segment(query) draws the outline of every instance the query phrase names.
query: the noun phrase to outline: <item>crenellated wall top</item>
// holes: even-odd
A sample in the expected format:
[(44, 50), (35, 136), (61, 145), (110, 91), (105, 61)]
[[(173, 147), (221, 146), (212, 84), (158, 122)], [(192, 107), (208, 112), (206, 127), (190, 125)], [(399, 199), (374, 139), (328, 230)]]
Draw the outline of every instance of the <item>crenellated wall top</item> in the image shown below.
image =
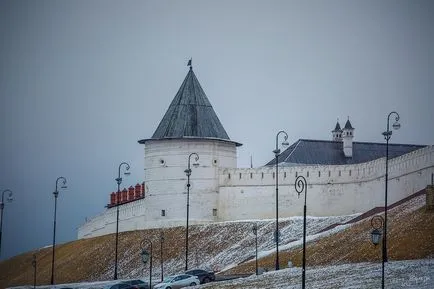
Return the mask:
[[(279, 178), (282, 184), (293, 182), (298, 175), (302, 175), (310, 179), (311, 184), (325, 183), (324, 184), (356, 182), (368, 181), (384, 177), (385, 173), (385, 157), (368, 162), (359, 164), (343, 165), (310, 165), (278, 166)], [(219, 170), (219, 178), (220, 186), (259, 185), (272, 185), (275, 181), (276, 168), (273, 166), (268, 167), (248, 168), (223, 168)], [(434, 166), (434, 147), (430, 145), (420, 149), (398, 157), (389, 160), (389, 174), (391, 178)]]

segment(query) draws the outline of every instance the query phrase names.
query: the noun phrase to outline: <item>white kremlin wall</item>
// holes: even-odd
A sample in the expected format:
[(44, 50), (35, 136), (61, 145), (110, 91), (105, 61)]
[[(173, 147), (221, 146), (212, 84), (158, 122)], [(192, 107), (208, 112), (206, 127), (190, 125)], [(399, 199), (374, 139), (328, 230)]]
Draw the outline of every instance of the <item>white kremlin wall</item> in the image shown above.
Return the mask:
[[(176, 142), (166, 141), (147, 141), (145, 148), (145, 198), (119, 206), (120, 214), (119, 231), (125, 231), (160, 227), (185, 226), (186, 218), (186, 189), (187, 178), (184, 172), (189, 152), (197, 152), (200, 156), (198, 168), (192, 167), (190, 194), (190, 224), (249, 219), (275, 218), (275, 167), (264, 167), (248, 169), (236, 168), (236, 148), (233, 142), (198, 140)], [(331, 165), (279, 167), (279, 217), (302, 215), (303, 211), (304, 195), (298, 197), (293, 185), (297, 174), (304, 176), (308, 182), (307, 195), (307, 214), (313, 216), (345, 215), (364, 212), (379, 206), (384, 206), (384, 189), (385, 157), (370, 162), (352, 165)], [(430, 183), (434, 169), (434, 146), (428, 146), (402, 156), (389, 160), (389, 171), (388, 204), (391, 204), (425, 188)], [(84, 223), (78, 230), (78, 238), (94, 237), (115, 232), (116, 218), (116, 206)], [(161, 215), (163, 209), (167, 215)]]
[[(294, 187), (295, 177), (300, 174), (305, 177), (308, 183), (307, 194), (307, 214), (313, 216), (332, 216), (362, 213), (378, 206), (384, 206), (385, 178), (385, 157), (370, 162), (351, 165), (328, 165), (279, 167), (279, 217), (286, 217), (303, 214), (304, 194), (299, 199)], [(254, 218), (275, 218), (275, 167), (263, 167), (252, 169), (223, 169), (220, 178), (219, 205), (219, 216), (221, 221), (249, 219)], [(431, 181), (431, 175), (434, 171), (434, 149), (432, 145), (390, 160), (389, 161), (388, 204), (391, 204), (425, 188)]]

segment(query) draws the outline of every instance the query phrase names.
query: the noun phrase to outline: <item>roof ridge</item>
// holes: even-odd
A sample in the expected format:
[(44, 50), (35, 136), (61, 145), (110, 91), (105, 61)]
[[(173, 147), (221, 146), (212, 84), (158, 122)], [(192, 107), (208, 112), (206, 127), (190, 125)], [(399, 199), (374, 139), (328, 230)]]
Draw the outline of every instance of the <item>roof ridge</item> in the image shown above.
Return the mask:
[[(338, 143), (342, 143), (342, 141), (327, 140), (309, 139), (298, 139), (302, 141), (313, 142), (321, 142)], [(389, 143), (389, 146), (412, 146), (425, 147), (429, 145), (421, 144), (405, 144), (393, 143)], [(358, 144), (356, 143), (363, 144), (369, 144), (386, 145), (386, 143), (380, 142), (369, 142), (353, 141), (353, 144)]]
[(300, 145), (301, 139), (299, 139), (295, 145), (295, 146), (285, 159), (284, 158), (283, 162), (287, 162), (286, 161), (294, 152), (298, 147), (299, 143)]

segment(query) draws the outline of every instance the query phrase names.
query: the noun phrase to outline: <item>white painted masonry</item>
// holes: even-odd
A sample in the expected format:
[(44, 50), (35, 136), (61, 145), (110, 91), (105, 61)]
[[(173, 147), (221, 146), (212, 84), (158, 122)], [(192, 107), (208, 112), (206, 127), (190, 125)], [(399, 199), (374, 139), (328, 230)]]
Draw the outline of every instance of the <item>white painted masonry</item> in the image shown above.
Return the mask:
[[(200, 166), (192, 169), (190, 195), (190, 224), (197, 224), (224, 221), (275, 217), (275, 167), (246, 168), (236, 168), (236, 145), (229, 140), (191, 139), (148, 140), (145, 145), (145, 198), (120, 206), (120, 219), (119, 226), (120, 232), (148, 228), (185, 226), (186, 212), (186, 186), (187, 178), (184, 172), (187, 166), (188, 156), (192, 151), (198, 153)], [(279, 208), (280, 218), (303, 214), (303, 198), (298, 198), (293, 186), (296, 175), (304, 175), (308, 181), (307, 202), (308, 215), (315, 216), (343, 215), (363, 212), (378, 206), (384, 206), (384, 189), (385, 157), (370, 162), (351, 165), (326, 165), (281, 167), (279, 173)], [(431, 176), (434, 172), (434, 146), (428, 146), (393, 159), (389, 160), (389, 205), (424, 188), (431, 182)], [(78, 238), (86, 238), (115, 233), (116, 207), (106, 209), (102, 214), (89, 220), (78, 229)], [(164, 209), (166, 216), (161, 216)]]

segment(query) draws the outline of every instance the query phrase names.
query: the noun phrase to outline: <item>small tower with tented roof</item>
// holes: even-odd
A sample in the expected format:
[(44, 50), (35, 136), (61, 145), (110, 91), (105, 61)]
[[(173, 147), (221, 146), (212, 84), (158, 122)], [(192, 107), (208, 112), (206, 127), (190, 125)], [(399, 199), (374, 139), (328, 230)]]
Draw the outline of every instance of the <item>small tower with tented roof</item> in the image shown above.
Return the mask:
[(339, 123), (339, 119), (338, 119), (334, 130), (332, 131), (333, 141), (342, 141), (342, 130)]

